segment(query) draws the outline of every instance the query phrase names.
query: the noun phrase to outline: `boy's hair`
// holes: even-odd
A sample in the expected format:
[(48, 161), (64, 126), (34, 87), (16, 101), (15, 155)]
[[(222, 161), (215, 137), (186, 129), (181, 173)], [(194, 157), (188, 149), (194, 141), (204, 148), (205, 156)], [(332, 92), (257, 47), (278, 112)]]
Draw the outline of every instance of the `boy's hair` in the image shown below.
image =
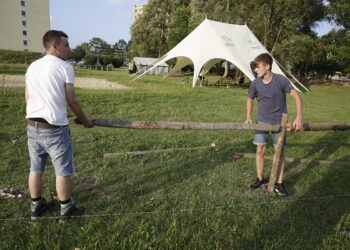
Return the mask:
[(63, 37), (68, 38), (67, 34), (66, 34), (62, 31), (54, 30), (50, 30), (46, 32), (43, 37), (43, 45), (47, 51), (49, 48), (51, 43), (54, 43), (59, 44), (62, 36)]
[(266, 53), (263, 53), (259, 55), (253, 60), (255, 61), (253, 61), (255, 65), (259, 65), (257, 64), (262, 63), (269, 65), (270, 65), (269, 70), (273, 69), (272, 68), (273, 60), (270, 54)]

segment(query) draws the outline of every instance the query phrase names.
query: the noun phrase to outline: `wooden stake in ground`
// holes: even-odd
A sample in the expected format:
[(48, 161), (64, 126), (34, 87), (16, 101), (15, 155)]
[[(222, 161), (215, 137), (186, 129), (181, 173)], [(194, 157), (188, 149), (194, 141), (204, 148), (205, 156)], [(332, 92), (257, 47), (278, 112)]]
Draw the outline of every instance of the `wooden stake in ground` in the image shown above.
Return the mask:
[(284, 137), (286, 133), (287, 127), (286, 127), (288, 119), (288, 114), (283, 114), (281, 124), (281, 130), (278, 136), (277, 144), (275, 147), (275, 152), (272, 165), (270, 178), (269, 181), (268, 186), (268, 190), (269, 192), (273, 192), (274, 191), (274, 187), (277, 179), (277, 174), (279, 170), (279, 166), (282, 149), (284, 140)]
[(189, 148), (179, 148), (161, 149), (157, 150), (139, 151), (125, 152), (107, 153), (104, 154), (103, 157), (105, 159), (113, 158), (118, 156), (125, 155), (144, 155), (154, 153), (160, 153), (176, 151), (188, 151), (202, 149), (210, 149), (214, 150), (215, 149), (215, 145), (213, 142), (210, 146), (206, 146)]

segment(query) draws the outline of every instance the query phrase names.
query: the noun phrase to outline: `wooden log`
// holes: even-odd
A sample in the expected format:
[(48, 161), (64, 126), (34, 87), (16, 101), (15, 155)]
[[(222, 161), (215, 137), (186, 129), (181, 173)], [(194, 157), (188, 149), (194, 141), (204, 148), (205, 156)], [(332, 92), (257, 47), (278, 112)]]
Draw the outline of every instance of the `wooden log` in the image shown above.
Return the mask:
[[(262, 131), (278, 131), (280, 126), (280, 125), (251, 124), (239, 123), (212, 123), (190, 122), (175, 122), (153, 121), (143, 121), (121, 120), (115, 120), (98, 118), (93, 121), (94, 126), (98, 126), (116, 128), (141, 129), (161, 129), (184, 130), (246, 130), (251, 131), (255, 130)], [(77, 124), (82, 124), (75, 116), (69, 119)]]
[[(251, 124), (239, 123), (213, 123), (191, 122), (177, 122), (155, 121), (143, 121), (121, 120), (117, 120), (98, 118), (93, 121), (94, 126), (117, 128), (140, 129), (162, 129), (185, 130), (240, 130), (255, 131), (253, 130), (262, 131), (280, 131), (280, 125)], [(338, 130), (350, 130), (350, 123), (304, 123), (303, 131), (315, 131)], [(81, 124), (80, 120), (76, 117), (70, 117), (70, 121), (77, 124)], [(287, 123), (287, 131), (293, 131), (292, 123)]]
[[(285, 159), (286, 162), (297, 163), (304, 163), (311, 164), (309, 163), (321, 164), (325, 164), (341, 166), (350, 166), (350, 162), (338, 161), (317, 160), (311, 159), (299, 158), (287, 157)], [(251, 159), (255, 159), (256, 158), (256, 154), (254, 153), (250, 153), (234, 152), (233, 154), (233, 158), (237, 158), (243, 157)], [(268, 160), (273, 160), (273, 156), (265, 156), (265, 159)]]
[(123, 155), (142, 155), (154, 153), (159, 153), (177, 151), (188, 151), (202, 149), (213, 149), (215, 148), (215, 144), (214, 143), (209, 146), (196, 147), (190, 148), (177, 148), (163, 149), (157, 150), (141, 151), (123, 152), (109, 153), (105, 153), (103, 156), (104, 159), (107, 159)]
[(270, 177), (268, 185), (268, 191), (270, 192), (274, 192), (274, 187), (277, 180), (277, 175), (280, 170), (279, 168), (280, 158), (282, 150), (284, 139), (286, 132), (287, 127), (286, 127), (288, 119), (288, 114), (283, 114), (281, 124), (281, 130), (278, 136), (277, 143), (275, 147), (275, 152), (272, 165)]
[[(318, 131), (337, 130), (350, 130), (350, 123), (304, 123), (303, 126), (303, 131)], [(289, 131), (293, 131), (292, 125), (293, 124), (289, 123), (287, 125), (287, 130)]]

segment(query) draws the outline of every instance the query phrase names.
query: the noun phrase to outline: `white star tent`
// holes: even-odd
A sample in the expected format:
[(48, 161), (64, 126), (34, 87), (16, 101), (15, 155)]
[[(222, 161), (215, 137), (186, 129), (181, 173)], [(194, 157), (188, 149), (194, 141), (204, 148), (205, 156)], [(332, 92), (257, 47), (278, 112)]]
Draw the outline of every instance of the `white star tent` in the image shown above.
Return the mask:
[[(222, 60), (226, 60), (233, 64), (239, 69), (251, 80), (255, 79), (250, 64), (256, 56), (262, 53), (269, 53), (247, 26), (248, 25), (242, 25), (228, 24), (205, 19), (200, 25), (171, 50), (156, 61), (146, 70), (133, 80), (135, 80), (166, 61), (177, 57), (177, 62), (173, 68), (168, 72), (167, 76), (170, 76), (187, 65), (194, 64), (194, 72), (192, 85), (194, 88), (199, 75), (203, 75), (209, 71), (209, 69)], [(272, 68), (272, 72), (285, 75), (280, 68), (275, 58)], [(308, 91), (305, 87), (292, 76), (304, 89)], [(296, 86), (292, 83), (295, 88), (300, 91)]]

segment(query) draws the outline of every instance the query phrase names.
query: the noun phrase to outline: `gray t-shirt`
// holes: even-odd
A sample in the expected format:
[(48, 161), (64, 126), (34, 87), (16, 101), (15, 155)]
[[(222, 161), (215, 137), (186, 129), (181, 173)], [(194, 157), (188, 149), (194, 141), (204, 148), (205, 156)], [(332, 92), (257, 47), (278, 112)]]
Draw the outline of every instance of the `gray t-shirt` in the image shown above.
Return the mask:
[(291, 92), (294, 88), (290, 81), (284, 76), (279, 74), (273, 74), (272, 79), (268, 84), (263, 83), (262, 79), (260, 77), (253, 80), (250, 85), (248, 93), (248, 98), (252, 99), (257, 98), (259, 103), (258, 108), (257, 122), (264, 122), (272, 124), (280, 124), (283, 113), (287, 113), (286, 94)]

